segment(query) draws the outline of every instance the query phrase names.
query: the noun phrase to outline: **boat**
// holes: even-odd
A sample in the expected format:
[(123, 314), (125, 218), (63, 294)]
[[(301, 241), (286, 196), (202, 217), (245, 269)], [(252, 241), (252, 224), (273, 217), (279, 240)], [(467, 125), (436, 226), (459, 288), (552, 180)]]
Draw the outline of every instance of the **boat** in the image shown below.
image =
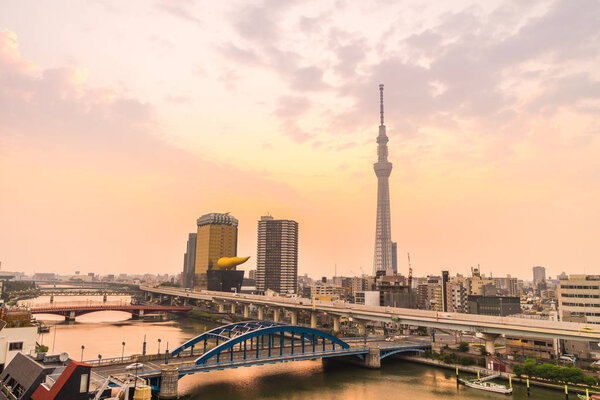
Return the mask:
[(594, 394), (589, 395), (589, 397), (588, 397), (585, 395), (581, 394), (577, 394), (578, 399), (585, 400), (600, 400), (600, 395)]
[(479, 379), (460, 379), (461, 382), (468, 387), (481, 390), (497, 393), (505, 394), (509, 395), (512, 394), (513, 389), (507, 387), (503, 385), (490, 382)]

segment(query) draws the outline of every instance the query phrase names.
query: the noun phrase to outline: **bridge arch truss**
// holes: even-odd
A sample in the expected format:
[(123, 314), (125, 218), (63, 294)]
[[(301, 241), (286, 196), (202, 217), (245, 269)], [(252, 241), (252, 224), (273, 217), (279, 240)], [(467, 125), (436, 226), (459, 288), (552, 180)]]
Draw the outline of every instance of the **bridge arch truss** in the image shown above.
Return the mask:
[[(203, 353), (194, 361), (196, 366), (223, 362), (244, 361), (252, 359), (262, 359), (267, 360), (279, 357), (290, 357), (336, 351), (351, 348), (348, 344), (342, 340), (325, 332), (306, 327), (265, 321), (254, 321), (229, 324), (206, 332), (186, 342), (174, 350), (170, 355), (175, 356), (188, 349), (202, 343)], [(207, 341), (215, 339), (215, 346), (207, 350)]]

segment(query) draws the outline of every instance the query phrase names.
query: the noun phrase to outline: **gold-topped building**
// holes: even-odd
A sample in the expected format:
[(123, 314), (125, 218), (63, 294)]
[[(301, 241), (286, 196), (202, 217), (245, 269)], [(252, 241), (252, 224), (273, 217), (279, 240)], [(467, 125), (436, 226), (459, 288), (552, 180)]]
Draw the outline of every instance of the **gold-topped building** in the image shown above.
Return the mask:
[(197, 219), (197, 228), (196, 255), (194, 273), (194, 287), (201, 289), (207, 289), (207, 274), (209, 270), (214, 270), (218, 269), (217, 262), (221, 257), (237, 257), (237, 251), (238, 220), (228, 213), (224, 214), (220, 213), (212, 213), (204, 215)]

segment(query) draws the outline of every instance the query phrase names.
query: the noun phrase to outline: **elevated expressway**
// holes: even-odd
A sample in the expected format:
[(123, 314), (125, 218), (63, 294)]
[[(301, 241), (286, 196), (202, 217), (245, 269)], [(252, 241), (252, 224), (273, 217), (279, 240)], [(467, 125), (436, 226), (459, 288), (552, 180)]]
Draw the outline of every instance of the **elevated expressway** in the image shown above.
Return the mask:
[(450, 313), (402, 308), (375, 306), (367, 306), (337, 302), (315, 301), (303, 298), (272, 297), (256, 295), (203, 291), (192, 291), (174, 288), (140, 286), (140, 290), (152, 296), (178, 297), (185, 300), (209, 301), (217, 304), (221, 312), (225, 312), (225, 307), (230, 306), (233, 313), (237, 306), (244, 306), (244, 316), (250, 318), (251, 306), (257, 307), (259, 321), (264, 318), (265, 308), (273, 309), (275, 323), (279, 320), (280, 310), (286, 310), (291, 313), (292, 324), (297, 324), (298, 311), (310, 312), (312, 328), (316, 328), (317, 313), (324, 313), (333, 317), (334, 331), (339, 331), (340, 316), (358, 323), (360, 335), (364, 335), (366, 323), (370, 321), (401, 324), (461, 331), (474, 332), (485, 341), (487, 350), (493, 354), (495, 340), (499, 335), (591, 341), (600, 341), (600, 326), (592, 324), (531, 319), (515, 317), (501, 317), (456, 313)]

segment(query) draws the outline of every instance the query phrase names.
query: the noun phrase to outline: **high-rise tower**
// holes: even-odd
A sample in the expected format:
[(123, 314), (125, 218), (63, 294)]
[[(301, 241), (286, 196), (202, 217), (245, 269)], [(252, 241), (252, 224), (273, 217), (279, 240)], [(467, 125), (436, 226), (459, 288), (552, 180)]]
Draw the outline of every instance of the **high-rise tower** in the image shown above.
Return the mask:
[(377, 205), (376, 230), (374, 258), (373, 272), (374, 276), (378, 271), (385, 271), (386, 275), (392, 275), (393, 271), (391, 229), (390, 214), (389, 178), (392, 169), (392, 165), (387, 158), (388, 154), (387, 145), (388, 139), (384, 122), (383, 92), (384, 84), (379, 84), (380, 98), (380, 119), (379, 134), (377, 138), (378, 148), (378, 160), (374, 165), (374, 170), (378, 180)]
[(263, 216), (258, 223), (257, 258), (256, 284), (257, 290), (263, 292), (269, 289), (281, 294), (292, 294), (297, 292), (298, 248), (298, 222), (291, 220), (276, 220), (271, 216)]

